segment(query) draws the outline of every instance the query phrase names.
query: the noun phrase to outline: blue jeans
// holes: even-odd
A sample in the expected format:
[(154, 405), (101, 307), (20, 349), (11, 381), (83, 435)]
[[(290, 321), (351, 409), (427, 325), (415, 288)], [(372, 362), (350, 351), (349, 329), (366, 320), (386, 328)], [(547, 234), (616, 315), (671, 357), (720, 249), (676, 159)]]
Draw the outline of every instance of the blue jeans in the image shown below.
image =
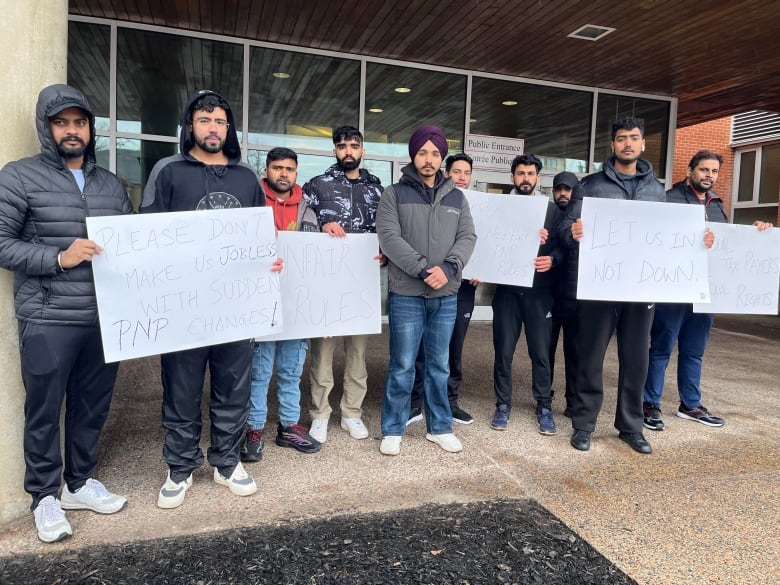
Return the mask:
[(283, 426), (298, 423), (300, 415), (300, 381), (308, 345), (308, 340), (294, 340), (270, 341), (255, 343), (252, 370), (250, 405), (248, 424), (249, 428), (260, 430), (264, 427), (267, 417), (267, 395), (275, 358), (276, 363), (279, 409), (279, 420)]
[(714, 319), (712, 314), (693, 313), (691, 304), (657, 304), (651, 334), (648, 371), (644, 389), (644, 404), (659, 407), (664, 384), (665, 373), (676, 341), (678, 348), (678, 358), (677, 379), (679, 398), (690, 409), (701, 406), (701, 383), (702, 360)]
[(422, 339), (425, 353), (424, 384), (424, 408), (428, 432), (435, 434), (452, 433), (452, 417), (448, 397), (447, 385), (449, 374), (449, 345), (456, 317), (457, 295), (435, 298), (430, 298), (399, 295), (391, 292), (388, 296), (388, 308), (390, 357), (381, 412), (381, 428), (383, 436), (404, 434), (409, 414), (415, 371), (415, 362)]

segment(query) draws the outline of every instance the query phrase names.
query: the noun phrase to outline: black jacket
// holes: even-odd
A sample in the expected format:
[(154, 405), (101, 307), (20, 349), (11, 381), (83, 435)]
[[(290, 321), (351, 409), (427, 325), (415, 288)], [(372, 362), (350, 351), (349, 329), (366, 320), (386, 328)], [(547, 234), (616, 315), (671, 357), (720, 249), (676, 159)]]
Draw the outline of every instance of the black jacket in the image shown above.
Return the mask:
[(571, 200), (559, 224), (558, 235), (568, 250), (566, 265), (568, 274), (563, 278), (566, 285), (564, 296), (572, 299), (576, 298), (576, 293), (578, 266), (578, 244), (571, 235), (571, 225), (581, 216), (582, 202), (585, 197), (664, 202), (666, 198), (663, 186), (657, 179), (651, 164), (644, 159), (638, 159), (636, 177), (637, 183), (635, 192), (631, 194), (625, 188), (614, 167), (615, 157), (613, 156), (606, 160), (601, 171), (587, 176), (574, 189)]
[(265, 197), (255, 171), (242, 161), (232, 110), (226, 110), (229, 126), (222, 152), (229, 158), (226, 165), (207, 165), (190, 155), (193, 144), (190, 122), (194, 103), (205, 94), (219, 95), (214, 92), (202, 91), (193, 94), (185, 107), (182, 117), (180, 139), (180, 153), (158, 161), (153, 168), (144, 190), (141, 212), (183, 211), (261, 206), (265, 205)]
[[(686, 179), (673, 185), (671, 189), (666, 192), (666, 201), (671, 203), (692, 204), (696, 204), (701, 205), (702, 203)], [(721, 223), (728, 223), (728, 218), (725, 212), (721, 197), (713, 191), (707, 191), (705, 202), (705, 217), (706, 221)]]
[[(81, 92), (65, 85), (55, 85), (41, 91), (36, 110), (36, 126), (41, 148), (41, 154), (10, 163), (0, 172), (0, 266), (14, 272), (14, 289), (16, 316), (20, 321), (57, 325), (96, 325), (98, 321), (97, 307), (91, 263), (84, 262), (66, 271), (59, 270), (57, 256), (78, 238), (87, 238), (86, 217), (130, 214), (132, 206), (124, 188), (115, 175), (96, 165), (94, 115), (89, 103)], [(90, 140), (85, 151), (83, 168), (85, 184), (82, 192), (55, 144), (49, 125), (49, 113), (65, 105), (79, 107), (87, 113), (90, 123)]]
[(335, 221), (348, 233), (376, 233), (376, 215), (379, 202), (383, 189), (379, 179), (364, 169), (360, 170), (358, 180), (349, 180), (337, 164), (333, 164), (324, 174), (314, 177), (303, 186), (304, 196), (318, 216), (320, 229), (326, 224)]

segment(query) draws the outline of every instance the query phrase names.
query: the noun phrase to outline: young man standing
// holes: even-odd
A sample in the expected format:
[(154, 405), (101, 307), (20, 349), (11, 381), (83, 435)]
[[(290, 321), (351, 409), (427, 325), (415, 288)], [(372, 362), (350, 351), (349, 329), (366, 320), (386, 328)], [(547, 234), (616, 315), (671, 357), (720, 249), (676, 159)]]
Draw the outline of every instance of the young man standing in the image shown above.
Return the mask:
[(409, 154), (412, 162), (403, 168), (401, 180), (387, 189), (380, 200), (377, 221), (377, 230), (381, 249), (388, 259), (390, 357), (381, 412), (382, 439), (379, 451), (386, 455), (399, 455), (402, 438), (409, 415), (415, 360), (422, 340), (425, 352), (424, 379), (424, 396), (427, 438), (449, 452), (460, 452), (463, 446), (452, 432), (452, 417), (447, 396), (449, 345), (454, 325), (462, 269), (471, 256), (477, 238), (467, 199), (439, 169), (447, 152), (447, 140), (437, 126), (425, 126), (414, 132), (409, 141)]
[[(383, 190), (379, 179), (360, 167), (364, 153), (362, 133), (352, 126), (342, 126), (333, 131), (334, 154), (337, 162), (324, 173), (310, 180), (303, 187), (304, 196), (317, 214), (320, 230), (334, 237), (343, 237), (348, 233), (376, 233), (376, 217), (378, 204)], [(352, 438), (365, 439), (370, 435), (362, 420), (362, 404), (367, 391), (367, 374), (365, 358), (368, 335), (350, 335), (339, 338), (329, 337), (312, 339), (310, 376), (312, 400), (310, 436), (321, 443), (326, 442), (329, 417), (332, 411), (329, 402), (329, 395), (334, 386), (333, 371), (333, 355), (338, 340), (343, 339), (345, 355), (345, 364), (341, 404), (341, 428), (349, 433)]]
[[(476, 289), (480, 282), (474, 279), (470, 281), (463, 280), (458, 290), (456, 319), (449, 348), (449, 362), (450, 372), (447, 384), (448, 395), (453, 421), (464, 425), (473, 424), (473, 417), (458, 405), (459, 390), (462, 383), (462, 355), (465, 338), (474, 308)], [(464, 153), (447, 156), (445, 163), (445, 178), (452, 179), (457, 189), (468, 189), (471, 182), (473, 161), (471, 157)], [(424, 390), (424, 349), (421, 345), (415, 365), (415, 377), (412, 393), (410, 414), (407, 425), (423, 419), (422, 411)]]
[[(162, 417), (166, 433), (163, 455), (169, 467), (167, 479), (160, 490), (157, 503), (160, 508), (175, 508), (182, 504), (186, 490), (192, 485), (192, 473), (203, 464), (203, 455), (199, 445), (201, 434), (201, 402), (206, 366), (210, 372), (210, 395), (211, 445), (208, 451), (208, 463), (214, 467), (213, 480), (241, 497), (256, 493), (257, 487), (252, 477), (247, 474), (239, 460), (239, 450), (246, 426), (253, 344), (251, 339), (233, 342), (168, 353), (161, 356), (163, 395)], [(185, 107), (181, 122), (180, 153), (159, 161), (153, 169), (144, 191), (141, 212), (167, 212), (263, 206), (266, 201), (255, 172), (242, 161), (232, 110), (223, 97), (211, 91), (203, 90), (192, 95)], [(281, 270), (278, 260), (272, 270)]]
[[(620, 372), (614, 425), (619, 432), (619, 438), (640, 454), (649, 454), (653, 451), (642, 432), (642, 393), (648, 360), (648, 344), (654, 305), (640, 302), (588, 301), (582, 300), (577, 302), (579, 331), (588, 333), (589, 343), (580, 343), (575, 392), (569, 404), (574, 432), (569, 442), (575, 449), (586, 451), (590, 449), (592, 436), (603, 400), (603, 362), (610, 339), (616, 330)], [(645, 201), (665, 201), (665, 193), (649, 162), (640, 157), (645, 148), (644, 120), (630, 117), (618, 120), (613, 124), (611, 136), (612, 155), (606, 160), (601, 171), (585, 177), (575, 190), (559, 232), (561, 236), (570, 248), (576, 248), (586, 228), (580, 218), (583, 198), (588, 197)]]
[[(555, 435), (556, 428), (552, 412), (552, 397), (549, 352), (551, 333), (552, 287), (554, 275), (549, 270), (562, 264), (563, 255), (558, 247), (556, 234), (560, 213), (553, 201), (548, 201), (541, 243), (535, 263), (536, 273), (531, 287), (497, 285), (492, 305), (493, 311), (493, 341), (495, 353), (494, 370), (494, 390), (496, 397), (496, 409), (490, 426), (496, 430), (506, 430), (511, 410), (513, 385), (512, 380), (512, 363), (516, 347), (523, 325), (532, 369), (532, 391), (536, 404), (536, 415), (539, 433), (546, 435)], [(543, 163), (533, 154), (517, 155), (511, 165), (511, 175), (514, 186), (511, 195), (542, 196), (536, 188)]]
[[(645, 428), (657, 431), (664, 429), (660, 406), (666, 371), (675, 343), (678, 347), (677, 380), (680, 404), (676, 413), (678, 417), (695, 421), (710, 427), (722, 427), (725, 423), (723, 418), (713, 415), (701, 404), (701, 379), (703, 354), (706, 348), (714, 318), (713, 314), (695, 313), (691, 304), (665, 303), (657, 305), (651, 329), (651, 339), (648, 370), (644, 387), (643, 420)], [(695, 154), (689, 162), (686, 179), (675, 184), (666, 194), (667, 201), (672, 203), (704, 205), (706, 221), (722, 223), (728, 222), (721, 198), (712, 190), (717, 180), (723, 160), (721, 155), (702, 149)], [(771, 223), (755, 222), (755, 226), (761, 231), (772, 227)]]
[[(51, 85), (40, 92), (35, 112), (41, 154), (10, 163), (0, 172), (0, 267), (13, 271), (22, 377), (26, 393), (24, 431), (25, 491), (30, 494), (38, 538), (44, 542), (54, 542), (72, 535), (72, 529), (62, 510), (89, 510), (103, 514), (117, 513), (127, 504), (126, 498), (111, 493), (95, 478), (98, 440), (108, 414), (119, 364), (104, 362), (91, 260), (103, 250), (87, 237), (86, 217), (128, 214), (133, 208), (118, 177), (96, 165), (94, 114), (84, 94), (68, 85)], [(67, 396), (64, 423), (64, 474), (60, 434), (60, 412)]]
[[(320, 450), (321, 444), (312, 438), (299, 423), (300, 413), (300, 381), (309, 340), (303, 339), (272, 341), (255, 341), (252, 365), (250, 407), (247, 428), (241, 450), (241, 460), (245, 462), (256, 462), (262, 458), (264, 447), (264, 429), (267, 417), (267, 395), (275, 361), (277, 373), (279, 412), (279, 422), (276, 438), (276, 445), (293, 448), (304, 453), (314, 453)], [(296, 183), (298, 160), (297, 154), (289, 148), (277, 147), (267, 153), (265, 176), (261, 182), (267, 205), (273, 208), (275, 227), (279, 231), (319, 232), (316, 215), (303, 198), (301, 187)]]

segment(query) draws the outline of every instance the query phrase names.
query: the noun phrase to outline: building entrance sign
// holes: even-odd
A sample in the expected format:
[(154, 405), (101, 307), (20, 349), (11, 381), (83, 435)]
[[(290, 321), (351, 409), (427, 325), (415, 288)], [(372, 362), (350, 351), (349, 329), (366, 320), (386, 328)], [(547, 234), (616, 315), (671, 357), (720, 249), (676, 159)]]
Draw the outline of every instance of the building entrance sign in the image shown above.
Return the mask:
[(464, 151), (472, 157), (474, 170), (506, 171), (510, 168), (512, 160), (517, 156), (524, 153), (524, 140), (522, 139), (473, 134), (467, 134), (465, 138)]

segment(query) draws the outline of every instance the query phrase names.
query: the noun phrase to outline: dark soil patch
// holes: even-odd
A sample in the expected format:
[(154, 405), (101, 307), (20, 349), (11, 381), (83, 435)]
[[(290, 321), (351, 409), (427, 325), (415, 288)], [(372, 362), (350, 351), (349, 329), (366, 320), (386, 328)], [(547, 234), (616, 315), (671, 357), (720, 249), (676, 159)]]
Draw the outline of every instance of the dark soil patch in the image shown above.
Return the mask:
[(361, 515), (295, 523), (281, 527), (247, 528), (200, 535), (103, 547), (65, 553), (59, 552), (0, 560), (0, 580), (1, 584), (202, 584), (364, 584), (369, 585), (409, 583), (459, 585), (490, 583), (507, 584), (631, 584), (635, 583), (545, 509), (533, 501), (500, 501), (460, 505), (433, 506), (382, 514)]

